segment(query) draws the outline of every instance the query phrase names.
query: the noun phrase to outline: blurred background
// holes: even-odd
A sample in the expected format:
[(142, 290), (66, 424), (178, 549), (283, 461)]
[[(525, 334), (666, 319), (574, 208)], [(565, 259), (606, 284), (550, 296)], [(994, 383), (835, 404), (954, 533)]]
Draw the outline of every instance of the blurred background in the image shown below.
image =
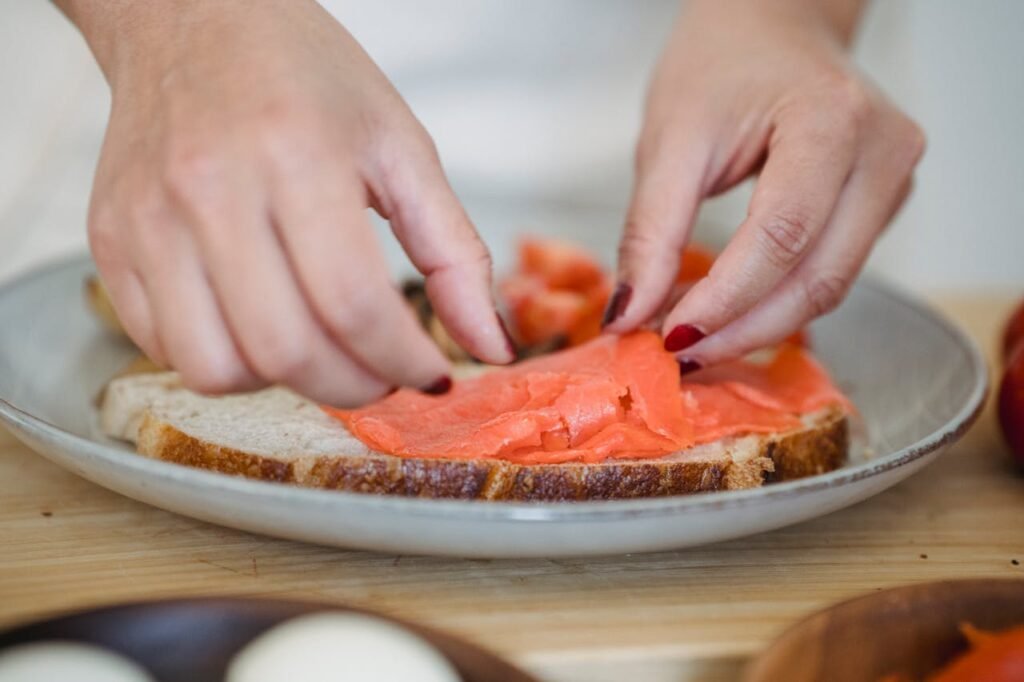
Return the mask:
[[(325, 1), (397, 85), (436, 140), (451, 179), (501, 266), (512, 254), (513, 235), (523, 230), (564, 235), (585, 241), (610, 264), (631, 185), (632, 154), (647, 79), (679, 6), (676, 0), (486, 0), (389, 0)], [(914, 195), (876, 251), (869, 267), (881, 277), (924, 293), (966, 290), (1024, 289), (1024, 107), (1024, 1), (875, 0), (863, 24), (855, 52), (860, 64), (902, 108), (924, 125), (930, 148), (919, 170)], [(108, 112), (108, 90), (80, 35), (50, 3), (39, 0), (5, 0), (0, 7), (0, 281), (40, 262), (85, 248), (85, 218), (92, 176)], [(720, 244), (743, 216), (750, 184), (704, 206), (700, 231), (703, 240)], [(404, 267), (401, 255), (388, 240), (395, 267)]]

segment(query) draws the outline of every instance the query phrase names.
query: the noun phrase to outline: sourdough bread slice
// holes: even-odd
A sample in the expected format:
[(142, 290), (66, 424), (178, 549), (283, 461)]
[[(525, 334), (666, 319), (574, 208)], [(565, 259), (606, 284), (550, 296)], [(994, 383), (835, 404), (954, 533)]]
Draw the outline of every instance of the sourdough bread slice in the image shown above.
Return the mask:
[(176, 374), (163, 372), (114, 378), (105, 392), (100, 413), (101, 428), (108, 436), (135, 443), (140, 455), (234, 475), (317, 488), (423, 497), (520, 501), (614, 499), (659, 496), (757, 487), (769, 481), (791, 479), (830, 471), (845, 462), (848, 437), (847, 417), (838, 408), (804, 416), (804, 428), (784, 433), (730, 438), (691, 448), (659, 459), (611, 460), (600, 463), (525, 465), (490, 459), (468, 460), (398, 457), (373, 452), (315, 404), (287, 390), (274, 388), (243, 395), (205, 398), (182, 387)]

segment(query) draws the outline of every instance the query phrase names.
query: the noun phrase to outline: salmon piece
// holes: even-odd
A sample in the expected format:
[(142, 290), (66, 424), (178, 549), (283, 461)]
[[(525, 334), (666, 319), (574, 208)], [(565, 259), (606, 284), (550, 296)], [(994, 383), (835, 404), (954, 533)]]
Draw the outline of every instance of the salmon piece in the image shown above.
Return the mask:
[(740, 434), (767, 433), (781, 432), (801, 427), (801, 420), (794, 414), (749, 402), (735, 393), (720, 386), (693, 383), (682, 386), (684, 418), (690, 422), (695, 433), (694, 444), (701, 444)]
[(825, 370), (801, 347), (791, 344), (782, 344), (768, 364), (740, 361), (719, 365), (687, 376), (687, 382), (721, 386), (749, 403), (782, 412), (802, 414), (812, 412), (830, 405), (840, 405), (852, 410), (849, 400), (834, 386)]
[(375, 451), (401, 456), (463, 459), (498, 458), (519, 463), (597, 462), (617, 458), (655, 458), (699, 444), (731, 436), (785, 431), (802, 425), (798, 415), (845, 401), (820, 367), (799, 347), (785, 345), (768, 364), (739, 362), (695, 373), (680, 385), (678, 366), (655, 332), (643, 331), (621, 336), (601, 336), (581, 346), (495, 370), (472, 379), (458, 382), (446, 396), (432, 396), (405, 388), (374, 404), (357, 410), (324, 409), (345, 424), (353, 434)]

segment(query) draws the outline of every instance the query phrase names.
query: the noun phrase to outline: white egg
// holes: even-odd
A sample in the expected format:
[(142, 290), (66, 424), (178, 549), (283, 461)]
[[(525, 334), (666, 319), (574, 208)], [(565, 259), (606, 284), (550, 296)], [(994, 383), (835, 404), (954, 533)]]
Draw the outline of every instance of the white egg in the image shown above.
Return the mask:
[(290, 680), (309, 682), (458, 682), (461, 678), (445, 657), (425, 640), (400, 626), (375, 617), (358, 614), (325, 612), (296, 618), (274, 628), (258, 637), (235, 657), (228, 670), (227, 682), (278, 682)]
[(89, 682), (153, 682), (153, 678), (143, 669), (128, 658), (97, 646), (54, 640), (21, 645), (0, 651), (0, 682), (56, 682), (60, 681)]

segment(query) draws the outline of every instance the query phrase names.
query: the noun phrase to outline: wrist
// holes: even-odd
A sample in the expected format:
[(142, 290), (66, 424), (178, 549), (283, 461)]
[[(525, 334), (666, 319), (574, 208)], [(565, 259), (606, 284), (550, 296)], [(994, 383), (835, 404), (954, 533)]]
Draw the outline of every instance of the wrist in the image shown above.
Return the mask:
[(83, 35), (103, 73), (112, 87), (125, 66), (139, 67), (171, 58), (176, 48), (185, 44), (183, 30), (190, 31), (200, 28), (210, 28), (216, 17), (232, 13), (238, 2), (207, 3), (202, 0), (177, 0), (173, 2), (150, 2), (146, 0), (54, 0), (54, 2)]
[(684, 18), (699, 17), (699, 22), (754, 23), (760, 26), (775, 26), (807, 33), (820, 33), (844, 47), (849, 46), (867, 0), (773, 0), (769, 3), (762, 0), (690, 0), (686, 4)]

